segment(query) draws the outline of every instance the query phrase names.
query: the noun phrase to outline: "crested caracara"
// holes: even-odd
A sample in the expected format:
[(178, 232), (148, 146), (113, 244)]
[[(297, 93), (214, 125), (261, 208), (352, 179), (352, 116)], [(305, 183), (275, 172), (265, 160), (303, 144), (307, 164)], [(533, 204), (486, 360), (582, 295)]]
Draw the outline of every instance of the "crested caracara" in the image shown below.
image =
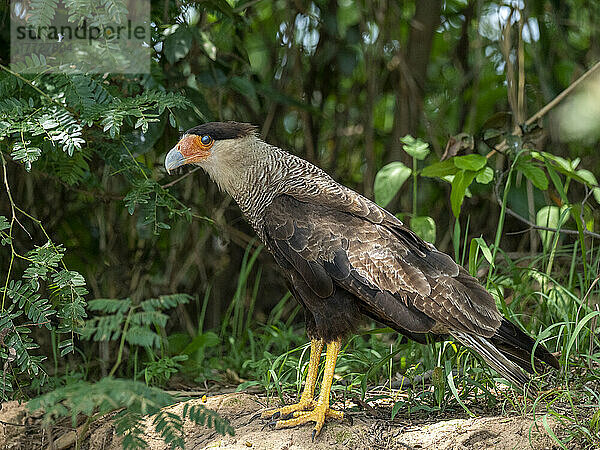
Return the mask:
[[(533, 372), (532, 362), (542, 361), (557, 369), (560, 362), (542, 345), (537, 345), (532, 359), (535, 341), (500, 314), (492, 297), (464, 268), (456, 264), (451, 258), (417, 236), (392, 214), (354, 191), (338, 183), (318, 167), (261, 140), (254, 126), (243, 123), (206, 123), (188, 130), (166, 157), (165, 166), (168, 171), (189, 163), (201, 166), (222, 190), (231, 195), (281, 268), (297, 301), (304, 307), (307, 333), (311, 341), (311, 354), (304, 390), (298, 403), (267, 411), (262, 415), (276, 420), (277, 429), (315, 421), (313, 437), (320, 432), (326, 418), (343, 418), (343, 413), (330, 408), (329, 399), (336, 361), (343, 337), (354, 331), (364, 315), (384, 324), (405, 336), (421, 343), (450, 336), (475, 351), (496, 371), (517, 385), (523, 386), (529, 381), (526, 372)], [(313, 398), (321, 353), (325, 345), (326, 349), (325, 369), (318, 399)]]

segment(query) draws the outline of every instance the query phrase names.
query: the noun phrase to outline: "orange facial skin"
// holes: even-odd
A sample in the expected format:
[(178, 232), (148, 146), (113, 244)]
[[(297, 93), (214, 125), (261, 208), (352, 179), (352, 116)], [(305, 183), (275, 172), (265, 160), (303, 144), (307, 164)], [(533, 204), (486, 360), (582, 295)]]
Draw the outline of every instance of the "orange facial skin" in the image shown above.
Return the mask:
[(185, 135), (178, 143), (176, 147), (179, 152), (183, 155), (187, 163), (192, 163), (197, 162), (209, 156), (210, 150), (214, 143), (214, 140), (210, 140), (209, 144), (206, 145), (202, 143), (202, 137), (195, 135)]

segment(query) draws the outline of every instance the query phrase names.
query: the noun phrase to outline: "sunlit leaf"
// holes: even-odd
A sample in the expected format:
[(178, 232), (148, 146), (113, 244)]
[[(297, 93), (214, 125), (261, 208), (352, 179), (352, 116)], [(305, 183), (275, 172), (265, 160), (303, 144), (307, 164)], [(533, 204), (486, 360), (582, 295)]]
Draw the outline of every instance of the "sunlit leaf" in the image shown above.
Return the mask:
[(429, 144), (417, 138), (415, 138), (409, 135), (402, 137), (401, 141), (404, 145), (403, 150), (408, 154), (418, 160), (423, 160), (430, 153)]
[[(536, 218), (536, 224), (540, 226), (552, 228), (557, 228), (559, 223), (560, 215), (560, 208), (556, 206), (545, 206), (540, 209), (537, 213)], [(545, 249), (549, 249), (554, 237), (554, 232), (546, 230), (538, 230), (542, 241), (542, 243)]]
[(492, 168), (488, 166), (486, 166), (486, 167), (477, 172), (476, 179), (477, 182), (481, 184), (486, 184), (490, 183), (493, 179), (494, 175), (494, 172)]
[(548, 180), (544, 171), (540, 168), (536, 166), (530, 161), (529, 162), (519, 163), (517, 166), (518, 170), (522, 172), (525, 177), (530, 180), (535, 187), (541, 190), (548, 190)]
[(472, 171), (477, 171), (481, 169), (485, 166), (487, 162), (487, 158), (481, 155), (475, 154), (468, 155), (453, 157), (452, 160), (455, 166), (460, 169)]
[(432, 164), (426, 167), (421, 171), (421, 175), (427, 177), (436, 177), (441, 178), (449, 175), (453, 175), (457, 173), (459, 169), (455, 166), (452, 160), (447, 160)]
[(578, 175), (586, 181), (588, 185), (592, 188), (592, 192), (595, 199), (600, 204), (600, 187), (598, 187), (598, 183), (597, 179), (594, 174), (590, 171), (585, 169), (581, 169), (577, 171)]
[(411, 176), (411, 169), (402, 163), (400, 162), (393, 162), (383, 167), (377, 174), (375, 178), (374, 188), (375, 202), (384, 207), (391, 201), (407, 179)]

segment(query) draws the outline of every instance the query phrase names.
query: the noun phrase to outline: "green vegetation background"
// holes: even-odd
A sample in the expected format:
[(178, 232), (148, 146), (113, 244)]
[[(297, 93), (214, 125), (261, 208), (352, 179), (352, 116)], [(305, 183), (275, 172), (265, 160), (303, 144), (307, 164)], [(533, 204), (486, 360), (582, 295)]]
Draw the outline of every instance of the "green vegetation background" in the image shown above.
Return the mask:
[[(600, 77), (594, 70), (600, 57), (600, 3), (582, 0), (514, 2), (460, 1), (225, 1), (152, 2), (152, 71), (150, 75), (30, 73), (46, 67), (45, 58), (30, 58), (19, 66), (9, 66), (9, 9), (2, 7), (0, 86), (0, 299), (0, 354), (3, 364), (0, 395), (5, 399), (32, 399), (31, 408), (44, 407), (48, 422), (72, 415), (74, 423), (90, 423), (106, 411), (119, 410), (117, 430), (130, 448), (145, 446), (139, 420), (142, 414), (159, 412), (155, 424), (167, 441), (182, 447), (181, 417), (164, 415), (159, 408), (177, 400), (159, 388), (221, 389), (225, 384), (257, 389), (278, 396), (299, 390), (308, 355), (298, 305), (290, 298), (270, 256), (258, 245), (235, 204), (199, 171), (187, 169), (168, 177), (161, 163), (185, 129), (210, 120), (235, 120), (255, 123), (266, 140), (318, 164), (337, 179), (397, 213), (416, 231), (462, 263), (490, 289), (503, 313), (559, 353), (564, 369), (559, 375), (538, 376), (544, 392), (533, 403), (495, 385), (494, 374), (469, 353), (447, 342), (426, 347), (400, 341), (387, 330), (366, 326), (364, 334), (351, 338), (338, 365), (337, 398), (364, 398), (378, 385), (392, 404), (391, 416), (469, 410), (469, 402), (520, 412), (532, 409), (557, 418), (569, 430), (554, 438), (559, 446), (597, 445), (600, 425), (600, 350), (597, 330), (600, 256), (598, 244)], [(93, 10), (117, 19), (124, 9), (120, 0), (79, 0), (66, 3), (76, 21)], [(56, 0), (33, 0), (27, 4), (32, 23), (47, 24), (57, 8)], [(227, 433), (229, 425), (200, 407), (184, 408), (184, 416)], [(413, 381), (407, 395), (397, 396), (399, 373)]]

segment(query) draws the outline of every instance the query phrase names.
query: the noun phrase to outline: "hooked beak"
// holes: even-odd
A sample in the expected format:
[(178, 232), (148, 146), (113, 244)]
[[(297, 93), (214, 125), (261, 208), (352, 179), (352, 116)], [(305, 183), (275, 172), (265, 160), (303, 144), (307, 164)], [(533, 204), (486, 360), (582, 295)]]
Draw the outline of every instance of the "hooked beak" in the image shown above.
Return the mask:
[(171, 170), (186, 164), (186, 159), (177, 147), (173, 147), (168, 153), (165, 159), (165, 168), (170, 175)]

